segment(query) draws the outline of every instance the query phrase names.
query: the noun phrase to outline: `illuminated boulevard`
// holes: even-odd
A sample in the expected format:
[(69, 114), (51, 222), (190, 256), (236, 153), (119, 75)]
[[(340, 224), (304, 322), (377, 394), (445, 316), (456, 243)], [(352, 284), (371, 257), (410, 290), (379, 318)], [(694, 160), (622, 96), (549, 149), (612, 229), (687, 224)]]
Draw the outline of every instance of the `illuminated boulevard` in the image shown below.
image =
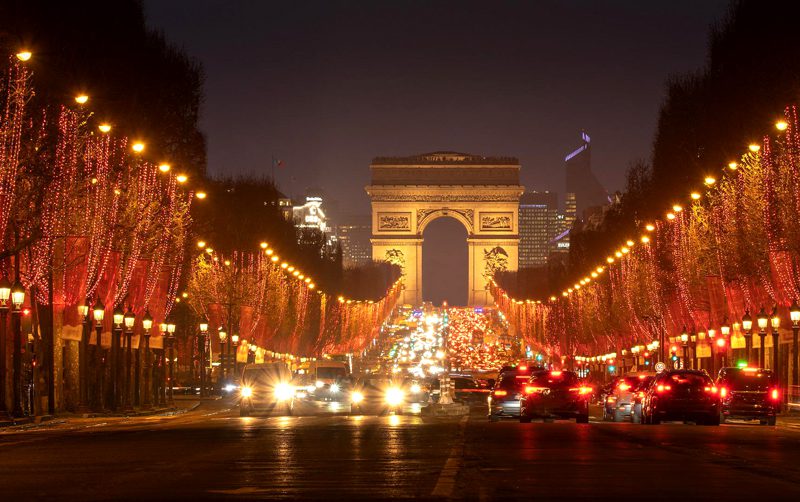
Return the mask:
[(733, 425), (710, 428), (679, 424), (651, 426), (591, 422), (588, 426), (565, 422), (522, 424), (515, 421), (489, 424), (481, 410), (474, 410), (468, 418), (438, 419), (413, 416), (307, 416), (240, 418), (235, 407), (229, 401), (207, 401), (194, 411), (178, 415), (111, 419), (67, 419), (29, 430), (7, 430), (0, 433), (0, 453), (4, 459), (0, 479), (6, 501), (22, 498), (123, 499), (216, 497), (267, 498), (433, 498), (460, 497), (482, 499), (505, 497), (539, 497), (547, 499), (602, 498), (626, 498), (631, 494), (648, 493), (647, 499), (710, 498), (724, 493), (737, 498), (729, 483), (735, 478), (738, 493), (756, 493), (782, 501), (800, 496), (800, 428)]

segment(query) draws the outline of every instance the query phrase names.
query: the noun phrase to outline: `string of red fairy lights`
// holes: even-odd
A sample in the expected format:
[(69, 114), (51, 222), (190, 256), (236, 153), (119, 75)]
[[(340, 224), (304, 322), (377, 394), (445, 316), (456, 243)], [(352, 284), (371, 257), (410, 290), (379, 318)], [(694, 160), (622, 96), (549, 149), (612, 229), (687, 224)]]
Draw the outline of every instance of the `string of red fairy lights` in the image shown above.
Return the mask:
[[(379, 300), (355, 300), (325, 292), (318, 288), (312, 277), (307, 276), (287, 258), (283, 258), (266, 242), (261, 243), (259, 252), (236, 252), (224, 255), (217, 252), (205, 241), (199, 240), (196, 246), (201, 250), (194, 261), (189, 281), (188, 302), (198, 315), (229, 326), (238, 323), (233, 329), (247, 339), (257, 350), (269, 345), (269, 352), (296, 357), (320, 356), (324, 354), (358, 352), (364, 350), (377, 334), (381, 324), (389, 315), (399, 297), (401, 283), (399, 278)], [(319, 332), (309, 332), (311, 319), (319, 320)], [(219, 313), (220, 307), (229, 311)]]
[[(36, 236), (27, 254), (19, 259), (23, 266), (20, 279), (41, 304), (48, 304), (56, 239), (66, 243), (63, 254), (70, 255), (70, 236), (86, 236), (84, 283), (78, 293), (74, 284), (75, 264), (64, 262), (56, 286), (56, 301), (74, 306), (82, 300), (78, 295), (88, 298), (97, 297), (101, 285), (109, 282), (109, 266), (120, 272), (111, 277), (114, 290), (110, 300), (117, 304), (128, 300), (139, 313), (149, 306), (159, 285), (160, 271), (167, 266), (172, 268), (166, 286), (166, 302), (158, 307), (167, 318), (182, 276), (183, 250), (191, 219), (188, 212), (192, 199), (207, 197), (203, 190), (177, 189), (188, 182), (188, 175), (172, 172), (168, 163), (157, 164), (144, 157), (145, 143), (112, 134), (112, 125), (106, 122), (97, 123), (88, 105), (89, 95), (78, 94), (71, 105), (62, 105), (57, 114), (58, 122), (54, 132), (55, 148), (51, 162), (35, 147), (41, 163), (53, 170), (40, 174), (49, 181), (43, 194), (39, 194), (40, 217), (22, 218), (17, 222), (19, 240)], [(20, 189), (17, 182), (23, 169), (32, 169), (20, 164), (20, 152), (23, 142), (41, 143), (48, 138), (48, 113), (42, 110), (40, 116), (30, 116), (26, 107), (32, 92), (32, 73), (26, 66), (34, 55), (27, 50), (9, 57), (7, 85), (0, 146), (0, 235), (5, 240), (8, 230), (8, 223)], [(140, 277), (141, 258), (147, 258), (150, 266), (143, 285), (137, 284), (136, 298), (129, 297), (132, 279)], [(17, 210), (27, 210), (23, 203)]]
[(724, 317), (733, 322), (734, 333), (738, 335), (736, 322), (746, 310), (776, 304), (780, 315), (786, 316), (785, 308), (799, 297), (800, 285), (792, 270), (797, 270), (800, 236), (794, 228), (800, 213), (800, 173), (797, 168), (800, 149), (796, 107), (787, 107), (783, 119), (776, 122), (777, 140), (766, 136), (761, 144), (751, 143), (740, 159), (728, 163), (719, 175), (711, 173), (703, 177), (702, 188), (691, 191), (687, 202), (678, 201), (658, 220), (641, 223), (637, 239), (627, 238), (601, 263), (597, 264), (572, 286), (545, 301), (513, 299), (493, 281), (491, 286), (498, 305), (513, 324), (527, 326), (527, 336), (563, 353), (593, 353), (609, 351), (651, 340), (654, 332), (678, 333), (686, 326), (700, 338), (711, 328), (721, 325)]

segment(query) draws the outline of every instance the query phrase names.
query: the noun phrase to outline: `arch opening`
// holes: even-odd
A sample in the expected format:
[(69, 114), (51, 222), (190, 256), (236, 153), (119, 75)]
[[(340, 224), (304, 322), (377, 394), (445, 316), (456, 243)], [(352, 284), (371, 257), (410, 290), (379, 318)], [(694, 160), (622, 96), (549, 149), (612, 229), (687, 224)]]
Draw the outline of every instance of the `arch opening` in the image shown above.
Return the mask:
[(422, 273), (422, 295), (423, 301), (428, 301), (440, 306), (445, 299), (451, 306), (464, 306), (468, 305), (469, 287), (469, 265), (467, 239), (468, 233), (463, 223), (452, 216), (441, 216), (428, 223), (423, 230)]

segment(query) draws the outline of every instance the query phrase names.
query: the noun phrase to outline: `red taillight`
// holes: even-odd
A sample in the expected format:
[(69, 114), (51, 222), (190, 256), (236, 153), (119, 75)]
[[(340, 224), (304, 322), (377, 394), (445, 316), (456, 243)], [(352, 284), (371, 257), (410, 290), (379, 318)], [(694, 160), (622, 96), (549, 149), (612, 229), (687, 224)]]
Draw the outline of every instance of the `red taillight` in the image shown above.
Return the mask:
[(779, 400), (780, 396), (779, 391), (777, 388), (771, 391), (770, 395), (772, 399), (773, 400), (775, 401)]
[[(588, 394), (592, 392), (592, 387), (582, 386), (581, 387), (573, 388), (568, 389), (572, 392), (577, 392), (582, 395), (584, 395)], [(610, 402), (616, 401), (616, 397), (612, 396), (610, 396), (606, 399)]]
[(529, 368), (525, 365), (521, 365), (517, 368), (521, 371), (525, 371)]
[(552, 371), (550, 373), (551, 376), (557, 377), (562, 375), (562, 371), (556, 370)]
[(496, 390), (493, 392), (494, 396), (498, 396), (498, 397), (507, 395), (507, 391), (505, 390)]
[(724, 398), (727, 396), (727, 388), (723, 387), (722, 386), (719, 390), (720, 395), (723, 399)]
[(666, 391), (671, 390), (671, 386), (669, 385), (659, 384), (656, 389), (658, 391), (656, 392), (662, 393)]
[(716, 386), (710, 386), (712, 387), (707, 386), (703, 389), (707, 392), (709, 392), (713, 394), (716, 394), (718, 390)]
[(546, 388), (534, 386), (526, 386), (524, 390), (526, 394), (532, 394), (540, 392), (544, 390), (546, 390)]

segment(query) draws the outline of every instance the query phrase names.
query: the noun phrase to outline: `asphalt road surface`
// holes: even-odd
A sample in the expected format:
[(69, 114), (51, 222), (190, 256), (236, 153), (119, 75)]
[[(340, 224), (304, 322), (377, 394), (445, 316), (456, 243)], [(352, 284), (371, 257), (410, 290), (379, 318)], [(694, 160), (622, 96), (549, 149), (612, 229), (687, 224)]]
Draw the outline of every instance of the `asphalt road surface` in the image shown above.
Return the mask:
[(212, 402), (184, 415), (105, 419), (71, 419), (36, 428), (0, 431), (0, 500), (135, 500), (233, 498), (246, 499), (345, 499), (450, 498), (480, 500), (509, 499), (568, 500), (582, 499), (651, 500), (800, 500), (800, 429), (738, 425), (711, 427), (677, 424), (650, 426), (593, 422), (585, 426), (569, 422), (521, 424), (514, 422), (488, 423), (479, 411), (461, 419), (428, 419), (415, 416), (310, 416), (241, 418), (230, 403)]

